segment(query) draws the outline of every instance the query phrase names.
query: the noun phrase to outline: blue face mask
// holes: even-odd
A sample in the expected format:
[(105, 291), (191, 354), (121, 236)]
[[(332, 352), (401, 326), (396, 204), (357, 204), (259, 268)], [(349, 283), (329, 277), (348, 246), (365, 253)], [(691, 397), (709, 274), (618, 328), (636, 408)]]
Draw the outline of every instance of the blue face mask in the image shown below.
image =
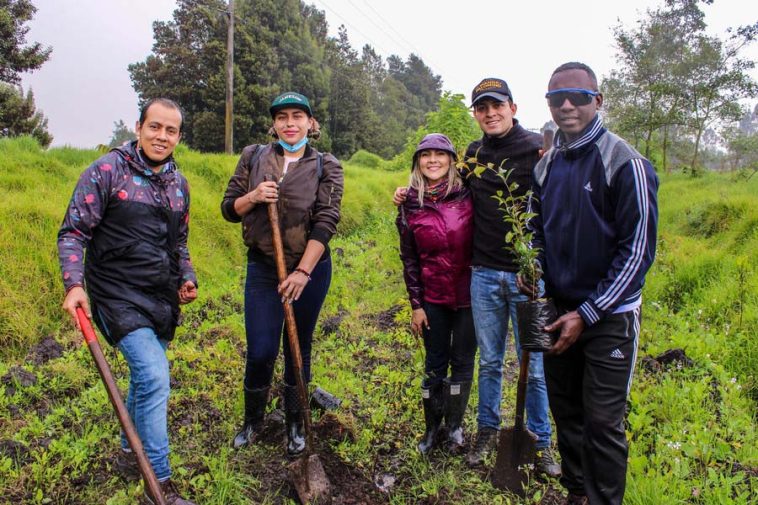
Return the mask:
[(300, 141), (293, 145), (287, 143), (280, 139), (278, 141), (279, 145), (285, 150), (291, 153), (296, 152), (302, 148), (302, 147), (308, 143), (308, 137), (306, 136)]

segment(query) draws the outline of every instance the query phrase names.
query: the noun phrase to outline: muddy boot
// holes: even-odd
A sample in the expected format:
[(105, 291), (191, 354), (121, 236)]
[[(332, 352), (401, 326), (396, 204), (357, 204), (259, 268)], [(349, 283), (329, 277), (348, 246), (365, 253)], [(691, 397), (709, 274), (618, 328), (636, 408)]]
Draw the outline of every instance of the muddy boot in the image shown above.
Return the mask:
[(542, 449), (538, 449), (535, 467), (537, 473), (553, 478), (559, 478), (561, 475), (561, 466), (555, 461), (553, 453), (550, 447), (547, 447)]
[(118, 452), (113, 461), (113, 469), (115, 473), (123, 478), (127, 481), (135, 481), (141, 478), (139, 467), (136, 456), (131, 449), (127, 450), (122, 448)]
[[(160, 487), (165, 499), (165, 503), (168, 505), (196, 505), (195, 503), (184, 498), (180, 495), (174, 483), (169, 479), (168, 479), (159, 483)], [(150, 505), (154, 505), (159, 502), (153, 498), (147, 489), (146, 489), (144, 494), (147, 501)]]
[(497, 442), (498, 430), (493, 428), (483, 427), (478, 431), (474, 445), (466, 457), (467, 464), (471, 467), (475, 467), (483, 464), (488, 455), (495, 449)]
[(442, 421), (444, 410), (444, 398), (442, 388), (442, 383), (436, 383), (429, 387), (422, 386), (422, 395), (425, 423), (425, 432), (421, 441), (418, 445), (418, 450), (424, 455), (428, 455), (437, 443), (437, 437)]
[(284, 401), (287, 439), (287, 454), (291, 456), (295, 456), (301, 453), (305, 447), (305, 436), (304, 425), (297, 386), (284, 385)]
[(589, 501), (587, 496), (583, 495), (579, 495), (571, 493), (569, 493), (562, 505), (589, 505)]
[(254, 442), (257, 436), (262, 431), (266, 405), (268, 401), (269, 387), (249, 389), (244, 387), (244, 401), (245, 405), (244, 414), (244, 423), (241, 430), (235, 436), (233, 440), (233, 448), (240, 448)]
[(445, 423), (448, 429), (447, 439), (445, 445), (447, 450), (454, 454), (459, 454), (463, 452), (465, 447), (465, 439), (463, 425), (463, 421), (465, 414), (471, 388), (471, 382), (450, 382), (446, 381), (444, 390), (445, 398)]

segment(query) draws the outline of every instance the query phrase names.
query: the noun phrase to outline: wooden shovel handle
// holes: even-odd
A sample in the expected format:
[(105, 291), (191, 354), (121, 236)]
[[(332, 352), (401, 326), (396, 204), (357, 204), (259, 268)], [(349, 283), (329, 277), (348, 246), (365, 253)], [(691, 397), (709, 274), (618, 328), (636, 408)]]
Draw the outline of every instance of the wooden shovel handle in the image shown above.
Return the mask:
[[(288, 301), (284, 301), (283, 305), (285, 317), (285, 322), (292, 361), (292, 365), (295, 373), (300, 404), (306, 436), (306, 448), (304, 452), (307, 459), (310, 452), (311, 442), (311, 423), (309, 406), (303, 371), (302, 359), (297, 332), (293, 307)], [(274, 251), (274, 256), (279, 282), (284, 282), (287, 277), (287, 271), (285, 266), (283, 245), (279, 223), (277, 204), (273, 202), (268, 204), (268, 213), (271, 226)]]
[(115, 410), (129, 444), (136, 457), (140, 472), (151, 495), (156, 500), (158, 505), (166, 505), (165, 499), (152, 467), (145, 453), (144, 448), (134, 425), (124, 404), (97, 337), (89, 320), (82, 308), (78, 306), (76, 310), (81, 330), (106, 389), (111, 402)]
[(515, 420), (514, 426), (516, 431), (522, 431), (524, 427), (524, 412), (526, 396), (526, 390), (528, 379), (528, 372), (530, 360), (530, 351), (522, 351), (520, 363), (518, 384), (517, 389)]

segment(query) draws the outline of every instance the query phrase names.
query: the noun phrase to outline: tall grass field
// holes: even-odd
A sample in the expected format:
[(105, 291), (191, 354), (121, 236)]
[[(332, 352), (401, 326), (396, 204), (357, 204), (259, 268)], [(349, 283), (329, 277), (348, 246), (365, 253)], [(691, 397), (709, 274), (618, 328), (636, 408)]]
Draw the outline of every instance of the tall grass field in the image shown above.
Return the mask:
[[(752, 504), (758, 502), (758, 441), (756, 435), (758, 381), (758, 176), (748, 180), (729, 174), (708, 173), (700, 177), (661, 174), (659, 242), (656, 260), (644, 290), (640, 349), (626, 423), (630, 447), (626, 504)], [(314, 444), (333, 486), (334, 503), (457, 504), (557, 504), (562, 491), (557, 481), (531, 479), (524, 499), (494, 488), (488, 478), (494, 459), (483, 469), (468, 469), (462, 458), (439, 451), (422, 458), (414, 448), (423, 430), (420, 391), (424, 348), (409, 332), (410, 311), (402, 279), (391, 194), (396, 186), (406, 184), (408, 173), (383, 170), (384, 162), (366, 152), (345, 163), (345, 193), (338, 235), (330, 242), (335, 275), (314, 337), (313, 382), (343, 401), (336, 411), (314, 410)], [(0, 504), (141, 504), (142, 484), (119, 469), (119, 426), (87, 348), (60, 308), (64, 295), (57, 262), (56, 235), (78, 176), (100, 153), (68, 148), (43, 150), (31, 138), (0, 139)], [(184, 321), (168, 351), (172, 380), (169, 419), (174, 479), (199, 504), (298, 503), (288, 477), (277, 385), (261, 443), (235, 452), (229, 444), (241, 422), (245, 342), (242, 308), (245, 260), (240, 228), (221, 219), (220, 200), (237, 160), (234, 156), (202, 154), (180, 147), (175, 156), (192, 189), (190, 248), (200, 281), (199, 299), (186, 307)], [(508, 351), (502, 412), (505, 425), (512, 425), (515, 400), (514, 355)], [(124, 360), (101, 340), (120, 388), (125, 391), (129, 374)], [(468, 434), (474, 433), (477, 390), (473, 390), (465, 423)], [(281, 357), (274, 382), (281, 383)]]

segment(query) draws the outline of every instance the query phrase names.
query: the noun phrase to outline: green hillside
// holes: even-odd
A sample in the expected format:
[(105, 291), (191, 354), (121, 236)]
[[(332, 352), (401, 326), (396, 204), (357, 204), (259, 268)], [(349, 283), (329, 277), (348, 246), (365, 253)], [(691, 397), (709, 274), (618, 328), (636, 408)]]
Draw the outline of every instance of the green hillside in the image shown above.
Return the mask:
[[(663, 176), (660, 194), (661, 214), (658, 256), (645, 288), (641, 347), (628, 418), (631, 460), (625, 504), (749, 504), (758, 495), (758, 441), (755, 434), (758, 370), (758, 178), (737, 180), (731, 174), (710, 174), (697, 178), (682, 174)], [(66, 148), (42, 151), (33, 140), (0, 140), (0, 473), (0, 504), (136, 504), (142, 487), (114, 469), (119, 433), (116, 419), (90, 357), (59, 307), (63, 297), (55, 248), (56, 234), (77, 177), (99, 153)], [(346, 189), (339, 235), (333, 240), (334, 278), (314, 341), (313, 382), (344, 400), (339, 410), (328, 413), (314, 411), (316, 448), (335, 489), (335, 503), (454, 504), (556, 503), (558, 482), (532, 481), (527, 499), (521, 501), (490, 486), (486, 470), (469, 470), (460, 458), (437, 452), (427, 461), (414, 450), (423, 422), (419, 394), (424, 349), (408, 332), (410, 313), (402, 281), (391, 197), (393, 188), (406, 182), (407, 174), (345, 162)], [(221, 220), (220, 198), (237, 161), (233, 156), (200, 154), (180, 147), (176, 156), (193, 189), (190, 248), (200, 281), (200, 298), (186, 309), (184, 324), (168, 353), (173, 366), (169, 418), (175, 479), (201, 504), (295, 503), (285, 470), (283, 426), (271, 414), (262, 444), (236, 452), (228, 444), (242, 419), (244, 327), (241, 311), (245, 256), (239, 226)], [(503, 410), (505, 423), (511, 424), (515, 392), (514, 356), (509, 353)], [(116, 352), (105, 352), (122, 390), (126, 387), (127, 366)], [(474, 428), (475, 390), (465, 420), (470, 433)], [(652, 359), (671, 349), (683, 349), (667, 358)], [(363, 152), (359, 160), (374, 160)]]

